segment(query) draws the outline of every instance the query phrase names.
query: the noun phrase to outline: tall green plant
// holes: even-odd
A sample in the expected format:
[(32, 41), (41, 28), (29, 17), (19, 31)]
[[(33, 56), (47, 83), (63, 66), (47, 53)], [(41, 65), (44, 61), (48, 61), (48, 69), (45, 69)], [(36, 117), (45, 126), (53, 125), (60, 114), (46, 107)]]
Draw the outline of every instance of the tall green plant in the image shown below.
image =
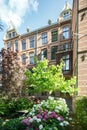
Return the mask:
[(82, 96), (84, 97), (77, 97), (75, 104), (76, 106), (76, 116), (79, 124), (82, 126), (83, 130), (87, 130), (87, 96)]
[(60, 65), (54, 66), (56, 65), (52, 65), (48, 66), (48, 60), (44, 59), (46, 60), (41, 61), (37, 61), (39, 62), (35, 65), (37, 66), (32, 69), (33, 72), (32, 72), (28, 70), (25, 73), (26, 77), (25, 84), (30, 87), (32, 87), (32, 92), (35, 93), (49, 92), (50, 94), (54, 91), (58, 90), (64, 93), (70, 93), (68, 94), (72, 95), (75, 89), (74, 90), (75, 81), (76, 81), (75, 77), (71, 78), (70, 80), (66, 80), (62, 73), (62, 70), (63, 64), (61, 61)]

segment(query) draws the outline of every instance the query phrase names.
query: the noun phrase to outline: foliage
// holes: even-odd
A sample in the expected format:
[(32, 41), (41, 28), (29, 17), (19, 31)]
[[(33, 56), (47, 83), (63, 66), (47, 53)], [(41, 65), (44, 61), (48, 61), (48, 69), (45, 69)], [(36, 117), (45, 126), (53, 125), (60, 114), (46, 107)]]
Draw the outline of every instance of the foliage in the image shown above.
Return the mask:
[(0, 119), (0, 130), (2, 130), (3, 123), (3, 119), (1, 117)]
[(4, 122), (2, 129), (0, 129), (1, 130), (24, 130), (25, 128), (25, 127), (21, 122), (22, 119), (21, 118), (17, 118), (15, 119), (11, 119)]
[(33, 102), (28, 100), (27, 98), (19, 98), (11, 100), (8, 104), (8, 108), (10, 113), (13, 112), (15, 112), (21, 110), (25, 110), (31, 108), (33, 104)]
[(28, 100), (30, 99), (24, 98), (16, 98), (14, 99), (9, 99), (11, 100), (7, 99), (0, 99), (0, 116), (4, 116), (4, 117), (8, 116), (9, 117), (10, 115), (10, 118), (13, 114), (15, 117), (15, 115), (17, 112), (18, 111), (31, 109), (33, 105), (33, 101)]
[(65, 128), (68, 124), (69, 126), (69, 119), (68, 114), (69, 116), (69, 110), (66, 103), (64, 99), (60, 98), (53, 99), (55, 98), (52, 97), (50, 97), (46, 100), (40, 101), (42, 102), (38, 104), (33, 106), (32, 110), (31, 111), (27, 116), (27, 118), (23, 119), (22, 123), (26, 125), (27, 126), (27, 130), (28, 130), (29, 127), (29, 130), (41, 130), (39, 129), (46, 130), (65, 130)]
[(14, 52), (9, 49), (9, 50), (2, 49), (2, 94), (6, 96), (8, 95), (9, 98), (14, 97), (18, 97), (23, 95), (24, 94), (23, 92), (25, 88), (24, 85), (24, 81), (23, 83), (24, 77), (25, 79), (24, 73), (26, 69), (26, 67), (22, 67), (19, 62), (18, 60), (17, 53), (18, 52)]
[(4, 99), (0, 98), (0, 116), (4, 116), (6, 113), (6, 116), (8, 111), (7, 110), (7, 101)]
[(78, 120), (80, 124), (84, 130), (87, 130), (87, 96), (82, 96), (84, 97), (78, 97), (76, 100), (76, 115)]
[(76, 79), (75, 77), (70, 79), (71, 80), (66, 80), (63, 75), (62, 72), (63, 63), (61, 61), (61, 64), (56, 66), (54, 65), (52, 65), (48, 66), (48, 61), (46, 60), (42, 61), (38, 61), (37, 65), (31, 70), (34, 72), (32, 72), (28, 70), (25, 73), (26, 77), (25, 84), (30, 87), (32, 88), (31, 93), (38, 93), (47, 92), (51, 93), (57, 90), (58, 90), (64, 93), (69, 93), (71, 96), (75, 90), (74, 91), (74, 87)]

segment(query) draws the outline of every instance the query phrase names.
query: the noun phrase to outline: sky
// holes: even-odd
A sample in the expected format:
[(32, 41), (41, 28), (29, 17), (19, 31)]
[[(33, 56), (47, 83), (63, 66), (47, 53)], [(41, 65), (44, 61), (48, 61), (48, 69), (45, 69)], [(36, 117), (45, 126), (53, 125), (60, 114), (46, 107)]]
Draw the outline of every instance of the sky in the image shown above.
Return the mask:
[[(7, 29), (9, 25), (9, 22), (12, 21), (12, 22), (16, 28), (19, 33), (21, 34), (26, 33), (26, 29), (29, 28), (31, 32), (32, 31), (36, 29), (40, 28), (47, 25), (48, 23), (49, 18), (52, 22), (53, 23), (57, 22), (58, 17), (61, 12), (61, 11), (63, 8), (66, 0), (0, 0), (0, 23), (4, 25), (3, 31), (0, 31), (0, 51), (4, 46), (3, 38)], [(72, 8), (72, 0), (67, 0), (71, 6)]]

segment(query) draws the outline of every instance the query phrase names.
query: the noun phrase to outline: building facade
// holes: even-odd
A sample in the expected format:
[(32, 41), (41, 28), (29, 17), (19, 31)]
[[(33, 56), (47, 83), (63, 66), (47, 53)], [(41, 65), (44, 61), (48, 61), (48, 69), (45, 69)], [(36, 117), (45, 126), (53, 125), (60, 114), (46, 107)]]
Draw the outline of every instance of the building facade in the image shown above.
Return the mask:
[(64, 60), (65, 65), (63, 69), (63, 70), (66, 75), (66, 76), (71, 77), (72, 71), (72, 45), (71, 24), (71, 19), (72, 11), (68, 3), (66, 2), (64, 7), (58, 19), (58, 22), (51, 24), (51, 20), (47, 26), (43, 27), (31, 32), (31, 30), (29, 33), (29, 29), (27, 29), (27, 33), (22, 35), (18, 34), (14, 26), (13, 26), (11, 22), (4, 38), (4, 45), (5, 49), (10, 49), (14, 51), (18, 51), (18, 57), (20, 64), (24, 65), (28, 65), (30, 69), (31, 68), (34, 66), (34, 56), (36, 56), (39, 60), (43, 60), (45, 58), (49, 60), (49, 64), (58, 64), (61, 58), (65, 59)]
[(0, 50), (0, 89), (2, 86), (2, 52)]
[(47, 26), (40, 28), (37, 29), (33, 31), (30, 31), (28, 28), (27, 31), (25, 34), (20, 35), (12, 24), (11, 22), (5, 35), (4, 40), (4, 48), (8, 50), (9, 49), (11, 49), (13, 51), (17, 51), (18, 53), (18, 59), (21, 65), (27, 66), (31, 69), (34, 65), (34, 56), (36, 56), (39, 60), (43, 60), (45, 58), (49, 60), (49, 64), (59, 64), (62, 58), (65, 64), (65, 66), (63, 68), (63, 73), (66, 78), (67, 79), (71, 78), (74, 74), (75, 75), (77, 79), (76, 82), (76, 87), (78, 87), (78, 95), (86, 95), (87, 93), (87, 46), (86, 40), (87, 38), (87, 0), (73, 0), (73, 6), (71, 11), (71, 9), (68, 3), (69, 2), (66, 2), (64, 7), (60, 14), (60, 15), (57, 22), (52, 24), (50, 20), (49, 23)]
[(72, 26), (73, 42), (73, 75), (76, 75), (77, 78), (76, 87), (78, 87), (79, 91), (78, 89), (78, 95), (87, 95), (87, 23), (86, 25), (87, 21), (87, 0), (73, 0), (73, 9), (72, 13), (73, 11), (72, 16)]

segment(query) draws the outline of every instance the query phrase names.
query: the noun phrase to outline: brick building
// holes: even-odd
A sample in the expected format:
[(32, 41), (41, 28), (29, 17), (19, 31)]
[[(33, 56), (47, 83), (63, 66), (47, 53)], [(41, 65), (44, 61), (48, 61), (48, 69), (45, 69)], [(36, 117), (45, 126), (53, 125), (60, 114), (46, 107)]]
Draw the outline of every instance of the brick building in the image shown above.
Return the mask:
[(28, 28), (27, 31), (27, 33), (22, 35), (18, 34), (14, 26), (13, 26), (11, 22), (4, 38), (4, 46), (6, 49), (10, 49), (9, 48), (14, 51), (18, 51), (18, 57), (21, 64), (26, 65), (24, 64), (29, 65), (29, 68), (32, 68), (34, 65), (34, 56), (38, 57), (38, 59), (41, 59), (46, 58), (49, 60), (49, 64), (57, 64), (61, 58), (63, 58), (65, 62), (64, 72), (67, 76), (71, 77), (72, 71), (72, 54), (71, 56), (72, 50), (72, 46), (71, 23), (71, 17), (72, 13), (71, 9), (68, 4), (67, 1), (58, 19), (58, 22), (51, 24), (51, 21), (49, 21), (47, 26), (43, 27), (31, 32)]
[(76, 75), (77, 79), (76, 85), (79, 89), (78, 93), (79, 95), (83, 95), (87, 94), (87, 73), (86, 75), (87, 69), (87, 47), (86, 43), (87, 33), (87, 0), (73, 0), (73, 8), (71, 9), (68, 3), (69, 2), (66, 2), (64, 7), (60, 14), (60, 15), (57, 22), (55, 23), (51, 23), (51, 21), (49, 21), (47, 26), (40, 28), (37, 29), (33, 31), (30, 31), (28, 28), (27, 31), (25, 34), (20, 35), (15, 28), (11, 22), (9, 25), (9, 27), (4, 37), (4, 48), (6, 49), (10, 49), (14, 51), (18, 51), (18, 58), (21, 65), (28, 65), (30, 69), (34, 66), (34, 56), (38, 57), (38, 59), (43, 60), (41, 59), (46, 58), (49, 60), (49, 64), (59, 64), (61, 57), (64, 61), (65, 65), (63, 68), (63, 73), (67, 79), (73, 76), (74, 75)]
[(73, 9), (72, 13), (73, 11), (72, 16), (72, 27), (73, 39), (73, 43), (72, 41), (73, 45), (73, 74), (76, 75), (77, 79), (76, 86), (79, 88), (78, 95), (87, 95), (87, 0), (73, 0)]

